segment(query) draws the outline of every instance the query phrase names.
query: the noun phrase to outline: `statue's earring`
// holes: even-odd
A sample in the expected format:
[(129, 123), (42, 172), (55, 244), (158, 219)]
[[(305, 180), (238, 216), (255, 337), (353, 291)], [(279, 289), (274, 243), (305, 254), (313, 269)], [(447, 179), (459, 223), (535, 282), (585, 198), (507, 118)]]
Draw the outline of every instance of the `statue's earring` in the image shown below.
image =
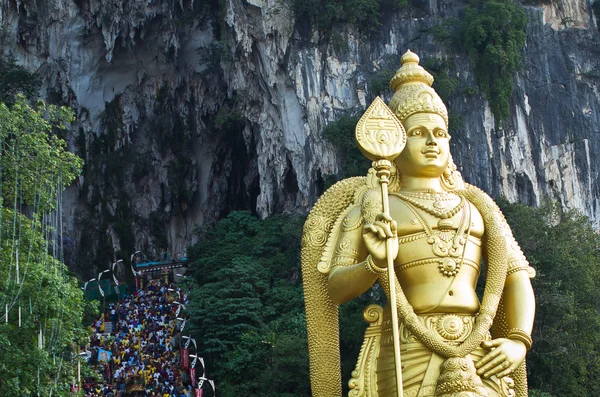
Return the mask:
[(464, 182), (461, 174), (458, 170), (450, 154), (447, 166), (440, 178), (442, 186), (445, 190), (450, 191), (464, 189)]

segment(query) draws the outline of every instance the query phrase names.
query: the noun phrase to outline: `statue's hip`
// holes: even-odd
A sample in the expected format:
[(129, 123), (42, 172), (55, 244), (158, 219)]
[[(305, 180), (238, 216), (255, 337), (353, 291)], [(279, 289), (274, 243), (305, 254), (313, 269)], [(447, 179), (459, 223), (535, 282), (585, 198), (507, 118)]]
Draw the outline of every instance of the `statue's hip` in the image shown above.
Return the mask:
[[(505, 395), (502, 391), (503, 387), (501, 381), (493, 377), (489, 379), (483, 379), (476, 374), (474, 365), (486, 354), (485, 350), (479, 347), (466, 356), (446, 359), (430, 350), (424, 345), (401, 324), (399, 328), (402, 368), (402, 378), (404, 397), (459, 397), (501, 397)], [(379, 355), (377, 359), (377, 397), (396, 397), (395, 368), (393, 346), (393, 338), (389, 311), (385, 310), (382, 325)], [(471, 334), (475, 320), (475, 315), (447, 314), (433, 314), (431, 315), (420, 315), (419, 319), (427, 329), (441, 337), (446, 343), (459, 345)]]

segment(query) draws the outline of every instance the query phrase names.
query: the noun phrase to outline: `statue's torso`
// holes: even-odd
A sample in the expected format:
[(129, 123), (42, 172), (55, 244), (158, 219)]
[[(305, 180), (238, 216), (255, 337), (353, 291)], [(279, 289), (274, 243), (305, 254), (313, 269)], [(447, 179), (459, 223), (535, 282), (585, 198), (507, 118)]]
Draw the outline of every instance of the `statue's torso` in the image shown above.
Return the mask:
[[(398, 223), (399, 252), (395, 264), (398, 279), (407, 298), (417, 314), (434, 313), (449, 313), (476, 314), (479, 308), (479, 300), (475, 292), (482, 253), (481, 239), (484, 233), (483, 219), (475, 207), (467, 202), (456, 214), (441, 222), (439, 218), (430, 214), (403, 200), (392, 193), (390, 197), (390, 214)], [(460, 197), (454, 196), (440, 204), (451, 210), (460, 202)], [(433, 201), (414, 198), (413, 200), (431, 208)], [(458, 231), (463, 230), (458, 235), (463, 237), (462, 242), (455, 239)], [(443, 270), (447, 271), (450, 275), (444, 275)], [(447, 255), (445, 249), (449, 249)]]

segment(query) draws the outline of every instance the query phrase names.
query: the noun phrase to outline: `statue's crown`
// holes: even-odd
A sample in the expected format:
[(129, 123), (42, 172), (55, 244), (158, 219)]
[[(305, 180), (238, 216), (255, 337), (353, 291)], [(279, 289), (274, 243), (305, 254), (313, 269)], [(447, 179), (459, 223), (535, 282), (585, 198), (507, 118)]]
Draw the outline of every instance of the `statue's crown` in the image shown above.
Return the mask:
[(447, 127), (448, 125), (448, 115), (446, 107), (437, 93), (431, 86), (434, 80), (433, 76), (424, 69), (419, 63), (419, 57), (414, 53), (409, 50), (401, 57), (401, 66), (396, 73), (390, 82), (390, 86), (394, 92), (394, 94), (389, 104), (389, 106), (402, 123), (411, 115), (418, 113), (434, 113), (440, 115), (445, 121)]

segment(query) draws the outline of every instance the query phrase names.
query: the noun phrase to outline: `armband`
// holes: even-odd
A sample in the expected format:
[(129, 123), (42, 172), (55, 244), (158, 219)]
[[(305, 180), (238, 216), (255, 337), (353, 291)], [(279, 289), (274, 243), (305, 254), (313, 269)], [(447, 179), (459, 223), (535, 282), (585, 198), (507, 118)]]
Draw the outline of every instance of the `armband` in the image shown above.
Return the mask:
[(522, 270), (526, 270), (529, 266), (527, 262), (519, 260), (514, 260), (516, 261), (509, 262), (508, 267), (507, 275), (509, 275), (517, 272)]

